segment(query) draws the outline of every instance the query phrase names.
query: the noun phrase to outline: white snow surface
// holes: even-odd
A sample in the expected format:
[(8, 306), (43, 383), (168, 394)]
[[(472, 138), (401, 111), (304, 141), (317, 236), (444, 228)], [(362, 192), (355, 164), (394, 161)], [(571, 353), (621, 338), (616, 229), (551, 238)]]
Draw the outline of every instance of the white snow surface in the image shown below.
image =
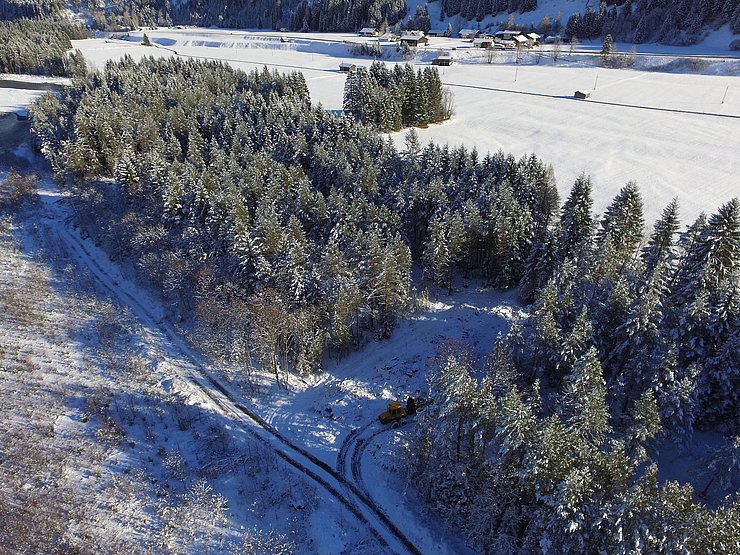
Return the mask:
[(68, 84), (72, 81), (67, 78), (12, 74), (0, 73), (0, 114), (5, 114), (12, 113), (26, 117), (28, 106), (46, 92), (43, 90), (33, 90), (31, 87), (38, 85), (61, 85)]
[[(591, 176), (594, 187), (594, 211), (601, 213), (627, 181), (636, 181), (642, 191), (648, 227), (675, 196), (679, 199), (683, 222), (689, 224), (702, 212), (711, 213), (740, 192), (737, 176), (740, 165), (740, 60), (739, 56), (698, 60), (686, 57), (695, 52), (711, 55), (711, 48), (672, 48), (642, 44), (633, 69), (606, 69), (598, 66), (598, 45), (578, 45), (579, 53), (569, 54), (567, 44), (556, 64), (546, 46), (543, 55), (527, 50), (516, 64), (514, 52), (499, 52), (491, 64), (468, 40), (433, 37), (428, 47), (419, 49), (412, 63), (423, 69), (440, 52), (451, 52), (459, 63), (441, 69), (442, 80), (455, 94), (455, 114), (450, 121), (419, 130), (420, 140), (475, 147), (481, 155), (501, 150), (519, 157), (534, 154), (553, 166), (562, 198), (566, 196), (575, 179), (583, 173)], [(143, 30), (120, 39), (74, 41), (92, 67), (102, 67), (107, 60), (129, 55), (137, 59), (143, 56), (178, 56), (221, 60), (245, 71), (266, 66), (282, 71), (303, 71), (313, 100), (331, 111), (341, 111), (345, 76), (338, 71), (340, 62), (353, 59), (352, 46), (368, 40), (351, 34), (294, 33), (286, 36), (294, 42), (280, 43), (281, 33), (197, 28), (163, 29), (145, 31), (155, 47), (140, 46)], [(387, 63), (402, 63), (398, 53), (381, 38)], [(574, 101), (573, 92), (579, 89), (591, 90), (589, 101)], [(393, 135), (398, 146), (402, 148), (405, 131)], [(359, 65), (370, 65), (371, 58), (354, 59)], [(629, 50), (629, 45), (617, 45), (623, 53)]]

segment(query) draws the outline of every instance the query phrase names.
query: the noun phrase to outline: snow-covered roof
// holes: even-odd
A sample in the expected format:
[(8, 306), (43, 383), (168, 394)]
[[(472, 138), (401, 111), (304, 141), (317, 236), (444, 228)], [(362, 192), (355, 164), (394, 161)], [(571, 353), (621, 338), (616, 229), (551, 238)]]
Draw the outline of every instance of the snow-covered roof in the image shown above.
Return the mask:
[(536, 41), (543, 37), (540, 35), (534, 32), (524, 35), (528, 38)]
[(548, 43), (552, 43), (563, 40), (563, 37), (560, 35), (550, 35), (545, 38), (544, 42)]
[(521, 35), (516, 35), (511, 37), (513, 41), (520, 44), (525, 43), (527, 42), (527, 38), (525, 36)]
[(402, 39), (407, 38), (419, 38), (424, 37), (424, 32), (420, 30), (415, 30), (411, 31), (407, 31), (403, 32), (401, 37)]
[(514, 36), (519, 35), (522, 33), (520, 31), (514, 30), (504, 30), (500, 31), (496, 31), (495, 36)]
[(369, 27), (364, 28), (360, 29), (359, 33), (362, 34), (369, 34), (376, 33), (377, 31), (377, 29)]
[(480, 31), (477, 29), (461, 29), (458, 34), (462, 37), (463, 36), (472, 36), (478, 34)]

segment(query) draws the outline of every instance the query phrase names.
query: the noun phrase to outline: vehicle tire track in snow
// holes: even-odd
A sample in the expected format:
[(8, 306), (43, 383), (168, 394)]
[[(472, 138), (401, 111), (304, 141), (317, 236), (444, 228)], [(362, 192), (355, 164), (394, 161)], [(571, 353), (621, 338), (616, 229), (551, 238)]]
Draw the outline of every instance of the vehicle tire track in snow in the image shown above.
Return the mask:
[[(92, 253), (77, 231), (72, 231), (70, 219), (63, 216), (60, 209), (49, 202), (50, 210), (57, 213), (57, 217), (49, 215), (46, 220), (70, 251), (101, 285), (135, 313), (154, 338), (158, 338), (176, 352), (174, 354), (191, 363), (189, 367), (181, 365), (181, 377), (198, 389), (224, 415), (243, 424), (242, 429), (271, 448), (280, 458), (317, 483), (346, 508), (362, 523), (368, 526), (371, 533), (383, 547), (392, 552), (398, 552), (397, 547), (401, 547), (410, 553), (417, 555), (422, 554), (371, 498), (329, 465), (290, 440), (246, 406), (223, 384), (211, 375), (199, 361), (198, 357), (169, 323), (153, 315), (151, 308), (146, 306), (109, 274)], [(339, 491), (342, 487), (348, 492), (347, 496)]]
[(360, 438), (357, 442), (351, 458), (351, 467), (352, 479), (357, 487), (366, 495), (371, 498), (372, 497), (364, 481), (364, 478), (362, 472), (362, 460), (365, 450), (371, 441), (377, 436), (386, 430), (378, 430), (370, 436), (366, 438)]
[(338, 473), (342, 476), (346, 478), (346, 465), (347, 453), (349, 452), (350, 448), (354, 446), (354, 441), (356, 438), (370, 424), (368, 424), (363, 427), (352, 429), (344, 440), (337, 455), (337, 461), (336, 468)]
[[(372, 495), (366, 486), (362, 472), (362, 460), (365, 450), (373, 439), (388, 429), (373, 430), (372, 433), (366, 436), (363, 434), (373, 425), (373, 421), (361, 427), (353, 429), (347, 436), (341, 446), (337, 458), (337, 471), (346, 479), (351, 480), (351, 483), (359, 489), (367, 498), (372, 499)], [(347, 475), (347, 468), (349, 462), (350, 476)]]

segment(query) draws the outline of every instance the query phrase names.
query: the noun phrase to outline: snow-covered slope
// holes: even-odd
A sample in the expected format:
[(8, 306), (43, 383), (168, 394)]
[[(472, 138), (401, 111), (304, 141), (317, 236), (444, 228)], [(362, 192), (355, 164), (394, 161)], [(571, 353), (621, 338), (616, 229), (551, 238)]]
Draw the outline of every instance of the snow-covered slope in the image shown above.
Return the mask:
[[(384, 537), (387, 526), (366, 519), (363, 507), (350, 500), (352, 493), (335, 484), (335, 495), (296, 462), (300, 455), (285, 455), (272, 436), (248, 418), (216, 386), (204, 383), (197, 357), (159, 317), (156, 301), (125, 279), (91, 241), (72, 228), (63, 198), (48, 181), (39, 192), (41, 202), (25, 206), (12, 218), (2, 215), (0, 282), (0, 393), (6, 401), (0, 410), (3, 420), (0, 502), (4, 532), (0, 545), (3, 552), (93, 551), (218, 551), (334, 553), (361, 550), (382, 552), (394, 536)], [(10, 510), (15, 505), (24, 505), (23, 511)], [(388, 551), (404, 549), (392, 543)], [(4, 203), (10, 197), (3, 187)]]

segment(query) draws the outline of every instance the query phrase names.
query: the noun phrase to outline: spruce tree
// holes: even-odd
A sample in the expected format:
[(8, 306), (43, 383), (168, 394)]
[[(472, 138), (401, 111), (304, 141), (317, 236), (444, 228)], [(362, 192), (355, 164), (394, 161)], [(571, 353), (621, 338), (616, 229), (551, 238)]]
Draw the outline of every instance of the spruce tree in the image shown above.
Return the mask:
[(592, 212), (592, 186), (589, 177), (582, 175), (577, 178), (563, 207), (556, 234), (557, 254), (558, 261), (561, 263), (569, 259), (576, 258), (584, 255), (590, 248), (594, 230), (594, 218)]
[(560, 410), (569, 428), (575, 431), (585, 439), (596, 445), (600, 444), (610, 430), (608, 413), (606, 405), (606, 390), (601, 365), (599, 361), (596, 349), (592, 347), (581, 357), (576, 361), (571, 372), (565, 379), (564, 388), (560, 402)]
[(645, 266), (644, 275), (646, 279), (650, 279), (655, 269), (665, 261), (666, 265), (670, 265), (674, 260), (676, 255), (675, 240), (679, 227), (678, 204), (678, 199), (673, 199), (663, 211), (660, 218), (656, 222), (654, 226), (653, 232), (646, 245), (642, 250), (642, 259)]
[[(607, 34), (604, 39), (603, 45), (600, 54), (601, 60), (604, 65), (608, 65), (611, 61), (612, 55), (614, 50), (614, 46), (613, 39), (611, 34)], [(590, 32), (587, 36), (592, 36)]]
[(607, 239), (611, 240), (614, 254), (617, 258), (617, 263), (626, 265), (632, 262), (643, 239), (643, 231), (644, 223), (642, 201), (637, 185), (633, 182), (629, 182), (620, 192), (606, 210), (596, 237), (597, 248), (603, 247)]

